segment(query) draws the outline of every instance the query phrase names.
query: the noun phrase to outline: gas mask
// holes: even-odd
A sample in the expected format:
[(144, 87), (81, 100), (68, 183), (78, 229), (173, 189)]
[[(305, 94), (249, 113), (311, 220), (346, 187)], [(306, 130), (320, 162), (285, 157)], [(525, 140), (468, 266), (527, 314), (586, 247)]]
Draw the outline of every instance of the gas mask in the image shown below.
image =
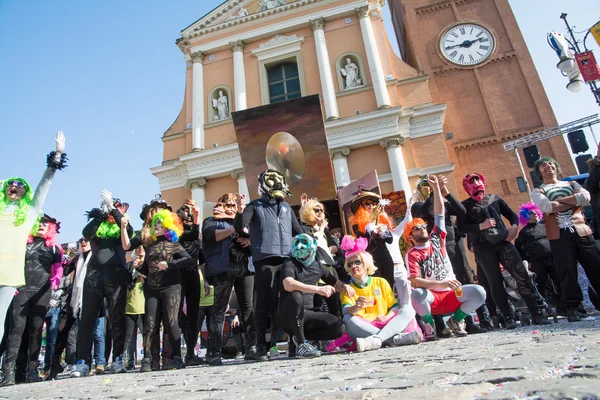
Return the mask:
[(317, 250), (317, 240), (307, 234), (301, 234), (294, 237), (292, 245), (292, 256), (304, 265), (307, 266), (314, 262)]
[(233, 219), (237, 212), (237, 206), (235, 200), (237, 194), (228, 193), (221, 196), (217, 201), (213, 208), (213, 217), (216, 219)]
[(285, 176), (279, 172), (271, 169), (267, 169), (267, 170), (261, 173), (258, 178), (259, 186), (259, 191), (261, 195), (265, 194), (269, 197), (279, 200), (283, 200), (285, 198), (290, 196), (291, 192), (289, 191), (289, 187), (286, 182)]
[(467, 193), (473, 200), (477, 201), (481, 201), (485, 194), (485, 180), (484, 176), (478, 173), (473, 173), (465, 176), (463, 180), (463, 187)]

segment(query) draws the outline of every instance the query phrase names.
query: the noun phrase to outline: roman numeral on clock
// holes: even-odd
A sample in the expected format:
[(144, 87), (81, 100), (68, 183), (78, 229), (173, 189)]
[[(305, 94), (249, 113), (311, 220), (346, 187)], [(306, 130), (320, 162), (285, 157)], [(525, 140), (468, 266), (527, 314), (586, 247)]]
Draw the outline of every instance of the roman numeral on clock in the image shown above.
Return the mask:
[(460, 56), (458, 61), (460, 62), (458, 63), (462, 63), (464, 59), (464, 55), (460, 54), (462, 55)]
[(456, 50), (451, 53), (449, 55), (450, 58), (454, 58), (458, 53)]
[(485, 32), (481, 31), (475, 36), (478, 37), (480, 36)]
[(458, 34), (454, 33), (456, 32), (451, 32), (452, 35), (456, 38), (458, 38)]
[(466, 29), (463, 27), (461, 27), (459, 28), (462, 35), (466, 34)]
[(484, 50), (489, 50), (489, 46), (485, 46), (483, 45), (479, 47), (481, 48), (479, 49)]
[(469, 59), (471, 63), (475, 62), (475, 60), (472, 55), (469, 54)]
[(489, 42), (489, 39), (487, 38), (483, 38), (479, 41), (483, 43), (484, 42)]

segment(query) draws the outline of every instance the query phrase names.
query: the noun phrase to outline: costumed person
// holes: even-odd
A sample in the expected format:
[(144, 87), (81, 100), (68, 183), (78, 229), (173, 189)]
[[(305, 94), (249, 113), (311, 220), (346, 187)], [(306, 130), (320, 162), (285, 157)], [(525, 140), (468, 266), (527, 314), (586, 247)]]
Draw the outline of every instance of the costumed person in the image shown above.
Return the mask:
[(182, 268), (188, 268), (195, 262), (178, 242), (180, 236), (183, 232), (183, 227), (180, 219), (175, 213), (163, 209), (154, 214), (151, 227), (151, 237), (145, 237), (146, 231), (142, 231), (142, 235), (130, 239), (125, 230), (129, 222), (127, 217), (123, 217), (121, 236), (122, 246), (125, 251), (143, 245), (145, 250), (145, 261), (141, 273), (147, 277), (144, 284), (145, 308), (146, 321), (144, 344), (144, 357), (141, 363), (140, 372), (151, 372), (152, 357), (153, 337), (158, 336), (162, 315), (163, 327), (168, 334), (173, 354), (172, 369), (180, 369), (185, 367), (181, 354), (181, 334), (178, 323), (178, 318), (181, 295), (181, 276), (178, 270)]
[[(314, 310), (313, 303), (314, 294), (328, 298), (336, 292), (345, 294), (350, 297), (354, 297), (354, 290), (333, 276), (329, 269), (316, 258), (318, 249), (317, 239), (304, 233), (295, 236), (292, 245), (292, 257), (287, 259), (282, 265), (280, 275), (281, 279), (279, 291), (279, 323), (283, 330), (290, 336), (289, 346), (289, 356), (306, 358), (319, 357), (322, 353), (307, 341), (335, 340), (344, 333), (344, 325), (340, 318), (330, 313)], [(325, 281), (325, 285), (316, 285), (321, 280)]]
[(444, 198), (440, 187), (441, 183), (435, 175), (429, 175), (427, 179), (433, 192), (435, 223), (430, 235), (427, 230), (427, 225), (423, 219), (416, 218), (406, 225), (404, 236), (415, 244), (408, 252), (406, 256), (406, 263), (409, 269), (409, 279), (414, 290), (411, 294), (411, 300), (413, 307), (424, 323), (424, 332), (425, 340), (434, 340), (436, 330), (433, 315), (454, 314), (448, 319), (447, 326), (455, 336), (466, 336), (467, 332), (464, 328), (462, 323), (464, 319), (484, 303), (486, 294), (482, 286), (471, 284), (463, 285), (456, 279), (447, 253), (444, 208)]
[[(466, 210), (466, 216), (458, 219), (459, 231), (473, 235), (473, 251), (478, 264), (483, 270), (490, 286), (491, 295), (495, 303), (504, 317), (506, 329), (513, 329), (517, 327), (513, 312), (509, 306), (507, 294), (504, 287), (504, 281), (500, 267), (500, 262), (504, 268), (516, 281), (519, 293), (530, 311), (532, 318), (532, 323), (536, 325), (546, 325), (551, 323), (540, 312), (535, 289), (524, 264), (518, 252), (512, 243), (518, 231), (518, 217), (502, 198), (495, 194), (485, 194), (485, 179), (482, 174), (472, 173), (465, 176), (463, 180), (463, 187), (470, 197), (462, 202)], [(510, 222), (511, 226), (508, 230), (502, 219), (502, 215)]]
[[(9, 327), (6, 349), (4, 376), (0, 386), (15, 385), (15, 363), (17, 362), (17, 369), (26, 372), (26, 379), (22, 383), (39, 382), (43, 380), (38, 371), (39, 363), (38, 359), (41, 349), (43, 324), (48, 310), (53, 288), (57, 289), (63, 274), (62, 258), (63, 254), (62, 248), (57, 244), (56, 237), (60, 229), (60, 222), (44, 214), (27, 241), (25, 261), (25, 285), (20, 287), (9, 309)], [(27, 341), (22, 344), (22, 338)]]
[[(560, 285), (560, 280), (557, 267), (552, 254), (549, 241), (547, 237), (546, 226), (542, 221), (543, 215), (537, 206), (533, 202), (529, 202), (522, 205), (519, 211), (519, 220), (523, 227), (520, 231), (515, 241), (515, 246), (522, 258), (529, 262), (529, 270), (536, 274), (535, 280), (538, 291), (541, 294), (549, 301), (556, 296), (554, 293), (548, 293), (548, 285), (551, 279), (556, 285)], [(554, 306), (558, 305), (555, 301)]]
[(391, 218), (385, 213), (383, 208), (387, 200), (382, 200), (379, 194), (366, 191), (361, 187), (351, 204), (353, 215), (351, 222), (355, 237), (365, 237), (368, 241), (367, 251), (372, 255), (376, 266), (375, 276), (384, 278), (392, 288), (395, 286), (399, 302), (401, 306), (410, 304), (410, 285), (406, 268), (400, 252), (400, 240), (403, 226), (412, 218), (408, 214), (398, 227), (394, 228)]
[(9, 307), (18, 287), (25, 285), (25, 257), (28, 237), (36, 223), (44, 205), (56, 170), (61, 170), (66, 167), (65, 140), (63, 133), (59, 131), (55, 139), (55, 150), (47, 155), (47, 167), (34, 193), (29, 184), (23, 178), (10, 178), (2, 182), (0, 193), (0, 241), (0, 338), (4, 337), (4, 325)]
[[(72, 366), (76, 364), (76, 347), (75, 345), (78, 327), (77, 321), (81, 315), (81, 308), (83, 292), (83, 285), (87, 271), (88, 264), (92, 255), (90, 243), (86, 238), (79, 239), (79, 252), (68, 264), (64, 269), (64, 276), (70, 276), (70, 285), (66, 287), (67, 296), (65, 300), (66, 307), (60, 321), (53, 354), (51, 356), (50, 372), (46, 375), (46, 380), (51, 380), (56, 378), (58, 374), (62, 373), (64, 369), (61, 364), (62, 353), (67, 349), (66, 359), (66, 363)], [(75, 337), (75, 340), (70, 340), (72, 333)]]
[[(200, 231), (199, 210), (195, 201), (191, 199), (187, 199), (177, 212), (183, 224), (184, 232), (178, 241), (194, 261), (194, 263), (190, 268), (180, 269), (181, 279), (181, 300), (179, 318), (179, 324), (185, 340), (186, 347), (185, 366), (195, 366), (201, 364), (201, 359), (195, 355), (195, 349), (198, 338), (199, 328), (197, 324), (198, 320), (198, 313), (200, 298), (200, 282), (198, 270), (200, 264), (204, 264), (204, 259), (199, 237)], [(184, 303), (187, 311), (183, 312)]]
[(589, 203), (590, 193), (576, 182), (569, 182), (559, 181), (557, 176), (561, 173), (560, 166), (557, 161), (549, 157), (544, 157), (537, 160), (534, 165), (534, 172), (544, 183), (532, 191), (532, 200), (543, 213), (547, 234), (554, 259), (559, 270), (561, 293), (560, 307), (566, 309), (568, 321), (573, 322), (580, 321), (582, 316), (578, 313), (578, 308), (583, 298), (582, 292), (578, 282), (577, 262), (579, 262), (587, 275), (591, 286), (596, 292), (600, 294), (600, 252), (592, 235), (592, 231), (585, 221), (581, 207)]
[(127, 320), (125, 342), (125, 349), (127, 356), (126, 370), (133, 370), (136, 364), (137, 350), (137, 333), (139, 328), (143, 339), (144, 335), (145, 307), (145, 301), (143, 285), (145, 277), (140, 271), (143, 266), (145, 258), (144, 246), (140, 246), (132, 251), (132, 262), (127, 264), (132, 275), (132, 282), (129, 288), (127, 296), (126, 312)]
[(236, 232), (240, 234), (249, 233), (251, 242), (251, 253), (253, 264), (255, 268), (255, 289), (256, 293), (255, 316), (255, 323), (257, 335), (257, 361), (268, 361), (267, 350), (266, 333), (270, 318), (271, 322), (271, 336), (269, 352), (274, 356), (279, 354), (276, 347), (279, 330), (277, 322), (277, 303), (279, 275), (281, 266), (285, 259), (291, 255), (293, 236), (303, 233), (302, 229), (290, 205), (283, 200), (291, 195), (284, 175), (275, 170), (268, 169), (260, 174), (258, 178), (260, 198), (252, 201), (246, 206), (244, 195), (236, 197), (237, 213), (234, 223)]
[(248, 259), (250, 255), (250, 242), (247, 234), (238, 235), (233, 225), (237, 211), (236, 198), (240, 194), (226, 193), (219, 198), (213, 208), (213, 216), (205, 219), (202, 226), (202, 246), (205, 259), (204, 272), (206, 281), (214, 288), (214, 302), (211, 316), (208, 326), (209, 337), (206, 361), (210, 365), (222, 365), (221, 350), (224, 321), (233, 287), (240, 306), (246, 346), (245, 359), (250, 360), (256, 359), (256, 336), (253, 309), (254, 277), (248, 268)]
[(597, 153), (595, 157), (587, 161), (589, 168), (589, 176), (584, 183), (584, 187), (590, 194), (590, 204), (592, 207), (594, 215), (594, 220), (595, 224), (593, 227), (596, 237), (599, 237), (600, 233), (600, 143), (598, 146)]
[[(328, 228), (328, 223), (325, 217), (325, 209), (324, 205), (314, 198), (310, 199), (303, 193), (302, 205), (299, 211), (301, 226), (305, 233), (313, 237), (317, 240), (317, 254), (316, 259), (328, 269), (336, 279), (340, 279), (336, 267), (336, 258), (344, 257), (338, 243), (331, 234)], [(340, 317), (341, 307), (339, 295), (337, 293), (324, 299), (330, 313)], [(319, 298), (314, 298), (315, 301)], [(323, 303), (320, 300), (319, 304)]]
[(88, 377), (91, 364), (90, 356), (96, 322), (106, 299), (108, 316), (113, 334), (113, 359), (110, 369), (112, 373), (122, 373), (126, 372), (122, 357), (124, 350), (126, 323), (125, 311), (127, 298), (127, 289), (132, 277), (127, 268), (126, 253), (121, 244), (121, 230), (125, 229), (124, 235), (133, 236), (133, 228), (128, 224), (122, 227), (122, 221), (128, 209), (129, 205), (119, 199), (113, 199), (112, 194), (104, 189), (101, 193), (102, 203), (100, 208), (95, 208), (87, 213), (89, 222), (82, 231), (82, 236), (90, 241), (91, 249), (91, 258), (86, 260), (87, 268), (82, 290), (80, 320), (77, 337), (77, 364), (72, 367), (70, 377)]
[[(441, 190), (444, 201), (446, 237), (446, 251), (450, 260), (456, 279), (464, 285), (469, 284), (474, 284), (473, 271), (468, 262), (466, 257), (463, 239), (452, 218), (465, 217), (467, 212), (461, 202), (449, 192), (446, 185), (448, 181), (444, 175), (439, 177)], [(418, 188), (422, 194), (429, 192), (429, 195), (422, 204), (418, 203), (414, 203), (412, 207), (412, 216), (415, 218), (422, 218), (427, 224), (427, 230), (430, 235), (435, 224), (434, 201), (433, 193), (430, 188), (426, 177), (420, 181)], [(491, 326), (488, 321), (485, 320), (483, 306), (476, 311), (480, 320), (480, 326), (476, 325), (471, 315), (465, 317), (466, 329), (469, 334), (475, 334), (488, 331)]]
[(385, 279), (373, 276), (377, 268), (374, 264), (372, 255), (365, 251), (367, 247), (367, 238), (358, 238), (355, 242), (346, 235), (342, 241), (342, 248), (347, 251), (346, 255), (345, 268), (351, 276), (351, 286), (355, 294), (347, 293), (342, 296), (343, 318), (347, 333), (355, 342), (357, 352), (379, 349), (383, 345), (397, 346), (421, 343), (421, 337), (416, 328), (409, 332), (409, 325), (416, 324), (414, 320), (415, 312), (410, 305), (400, 305), (394, 296), (391, 286)]
[[(151, 345), (153, 353), (151, 356), (152, 362), (152, 371), (164, 370), (172, 370), (172, 351), (167, 330), (163, 329), (162, 340), (160, 335), (154, 336), (154, 341)], [(172, 208), (167, 202), (163, 200), (160, 194), (156, 194), (154, 199), (142, 206), (142, 210), (139, 216), (143, 223), (142, 229), (137, 233), (149, 241), (152, 235), (152, 223), (154, 214), (160, 210), (165, 209), (172, 212)], [(181, 322), (182, 307), (180, 303), (180, 312), (179, 317)], [(162, 348), (162, 367), (161, 364), (161, 346)], [(160, 326), (161, 320), (156, 323)]]

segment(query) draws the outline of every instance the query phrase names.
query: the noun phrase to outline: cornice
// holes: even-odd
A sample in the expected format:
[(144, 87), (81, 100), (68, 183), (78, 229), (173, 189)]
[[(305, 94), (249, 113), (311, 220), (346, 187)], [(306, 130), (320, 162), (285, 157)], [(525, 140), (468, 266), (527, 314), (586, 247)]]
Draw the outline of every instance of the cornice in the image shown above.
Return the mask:
[(509, 61), (516, 57), (516, 53), (513, 51), (502, 53), (497, 53), (489, 59), (483, 63), (475, 66), (467, 66), (463, 67), (449, 64), (432, 70), (435, 76), (441, 76), (446, 75), (451, 73), (482, 68), (489, 64), (494, 64)]
[(447, 8), (452, 6), (452, 4), (458, 5), (472, 3), (480, 1), (481, 0), (446, 0), (433, 4), (416, 8), (415, 11), (417, 15), (436, 12), (442, 9)]
[(489, 146), (493, 146), (530, 135), (534, 133), (547, 128), (542, 126), (528, 128), (504, 132), (499, 136), (492, 135), (453, 143), (455, 150), (467, 150)]
[(454, 171), (455, 165), (453, 162), (448, 164), (444, 164), (426, 167), (409, 169), (407, 171), (407, 175), (410, 177), (418, 176), (422, 176), (430, 174), (438, 174), (444, 172), (449, 172)]

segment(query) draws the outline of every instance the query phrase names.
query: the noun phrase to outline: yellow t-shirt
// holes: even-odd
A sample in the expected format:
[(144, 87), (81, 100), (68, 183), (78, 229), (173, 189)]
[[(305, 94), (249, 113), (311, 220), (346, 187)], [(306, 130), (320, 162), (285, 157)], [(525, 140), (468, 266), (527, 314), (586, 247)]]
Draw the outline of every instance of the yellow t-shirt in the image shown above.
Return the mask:
[(204, 280), (201, 274), (200, 276), (200, 299), (199, 306), (202, 307), (208, 307), (214, 305), (214, 288), (211, 284), (210, 289), (210, 295), (206, 297), (206, 293), (204, 289)]
[(130, 315), (134, 315), (145, 314), (145, 298), (143, 290), (143, 284), (140, 278), (136, 278), (136, 280), (132, 288), (128, 291), (127, 296), (126, 310), (126, 314)]
[(385, 279), (378, 277), (369, 277), (365, 287), (361, 286), (352, 281), (350, 285), (355, 289), (355, 296), (351, 298), (344, 293), (341, 300), (343, 307), (354, 305), (359, 296), (366, 297), (372, 296), (375, 300), (373, 306), (362, 309), (355, 315), (371, 321), (381, 315), (387, 315), (390, 309), (399, 305), (389, 284)]

